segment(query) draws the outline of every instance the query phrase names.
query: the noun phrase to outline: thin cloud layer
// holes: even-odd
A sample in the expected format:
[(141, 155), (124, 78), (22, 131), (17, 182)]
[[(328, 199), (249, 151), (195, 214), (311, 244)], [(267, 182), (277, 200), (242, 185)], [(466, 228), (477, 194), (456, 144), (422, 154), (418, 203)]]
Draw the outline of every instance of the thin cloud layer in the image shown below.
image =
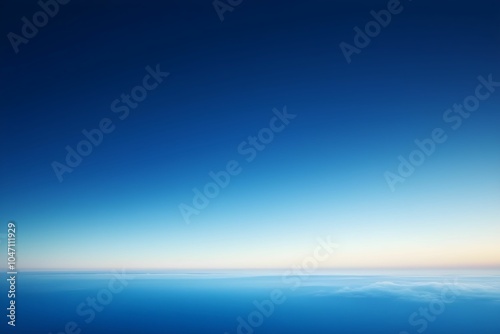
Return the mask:
[(480, 277), (476, 278), (466, 277), (446, 277), (412, 278), (384, 277), (371, 277), (357, 278), (352, 280), (345, 278), (338, 280), (333, 277), (324, 278), (319, 281), (312, 280), (304, 284), (304, 292), (318, 296), (366, 297), (386, 297), (390, 296), (402, 299), (420, 301), (430, 300), (442, 298), (448, 298), (452, 296), (458, 299), (479, 298), (491, 299), (500, 301), (500, 280), (498, 276), (492, 277)]

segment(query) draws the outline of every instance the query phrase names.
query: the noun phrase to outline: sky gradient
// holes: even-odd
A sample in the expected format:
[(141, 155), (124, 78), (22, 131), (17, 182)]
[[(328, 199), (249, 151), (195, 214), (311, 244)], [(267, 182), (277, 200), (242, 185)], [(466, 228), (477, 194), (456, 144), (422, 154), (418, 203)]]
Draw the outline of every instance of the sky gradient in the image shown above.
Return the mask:
[[(500, 268), (498, 241), (500, 233), (500, 87), (455, 130), (442, 117), (447, 110), (475, 93), (479, 76), (500, 81), (500, 14), (498, 2), (426, 1), (403, 2), (404, 8), (348, 65), (338, 45), (342, 42), (353, 43), (355, 25), (361, 27), (372, 19), (369, 11), (387, 8), (387, 1), (317, 1), (310, 5), (295, 1), (275, 1), (264, 6), (245, 0), (221, 21), (210, 1), (186, 1), (152, 2), (147, 6), (133, 1), (123, 7), (110, 3), (74, 0), (68, 4), (16, 54), (6, 37), (2, 46), (1, 76), (2, 120), (0, 221), (15, 220), (18, 226), (19, 268), (40, 270), (178, 269), (288, 268), (313, 253), (317, 238), (329, 236), (339, 245), (335, 255), (320, 264), (321, 268), (383, 269), (390, 268)], [(413, 141), (428, 139), (435, 128), (442, 128), (448, 137), (411, 175), (392, 192), (383, 174), (387, 171), (397, 172), (399, 155), (407, 158), (417, 147)], [(241, 172), (187, 224), (178, 208), (181, 203), (192, 205), (194, 188), (201, 189), (212, 180), (209, 173), (224, 170), (231, 160), (239, 161)], [(75, 149), (84, 136), (81, 131), (94, 129), (107, 117), (115, 127), (60, 183), (52, 167), (54, 161), (64, 163), (67, 145)], [(147, 66), (156, 69), (171, 73), (122, 120), (111, 104), (143, 83)], [(287, 112), (296, 116), (249, 163), (237, 148), (251, 136), (257, 136), (286, 105)], [(4, 34), (21, 31), (21, 18), (40, 9), (34, 0), (17, 3), (1, 23)]]

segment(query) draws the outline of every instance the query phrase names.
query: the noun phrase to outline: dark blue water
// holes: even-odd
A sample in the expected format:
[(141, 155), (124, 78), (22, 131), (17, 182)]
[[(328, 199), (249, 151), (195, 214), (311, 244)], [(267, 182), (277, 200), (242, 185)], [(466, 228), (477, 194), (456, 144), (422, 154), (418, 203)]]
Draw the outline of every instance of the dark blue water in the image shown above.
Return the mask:
[[(16, 307), (16, 333), (91, 333), (95, 334), (108, 333), (230, 333), (395, 333), (467, 333), (500, 334), (500, 290), (499, 277), (424, 277), (416, 278), (373, 276), (320, 276), (284, 278), (279, 276), (255, 277), (233, 277), (217, 275), (127, 275), (123, 276), (94, 274), (45, 274), (23, 273), (18, 276)], [(1, 328), (6, 329), (7, 316)]]

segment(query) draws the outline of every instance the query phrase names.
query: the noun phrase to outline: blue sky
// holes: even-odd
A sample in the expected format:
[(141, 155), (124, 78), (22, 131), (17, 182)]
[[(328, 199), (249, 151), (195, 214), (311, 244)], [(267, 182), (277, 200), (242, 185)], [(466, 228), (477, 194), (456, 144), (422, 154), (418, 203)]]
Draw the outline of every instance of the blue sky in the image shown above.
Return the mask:
[[(329, 235), (339, 244), (338, 254), (321, 265), (325, 268), (360, 268), (499, 267), (498, 251), (500, 183), (499, 114), (500, 91), (495, 92), (455, 131), (443, 119), (443, 113), (475, 92), (479, 75), (500, 81), (498, 6), (493, 0), (471, 7), (468, 2), (423, 0), (404, 3), (405, 9), (348, 64), (338, 46), (343, 40), (352, 44), (355, 26), (362, 26), (371, 20), (370, 11), (386, 8), (385, 1), (316, 1), (308, 5), (295, 1), (277, 1), (265, 5), (244, 1), (221, 22), (209, 1), (174, 1), (121, 7), (89, 1), (72, 1), (15, 55), (6, 38), (3, 45), (6, 56), (1, 64), (3, 116), (2, 128), (1, 221), (16, 220), (19, 229), (20, 265), (33, 269), (151, 268), (155, 269), (284, 268), (311, 253), (317, 237)], [(398, 155), (406, 157), (416, 148), (413, 140), (429, 138), (434, 128), (445, 128), (448, 139), (392, 193), (383, 174), (398, 169)], [(178, 209), (181, 203), (191, 204), (194, 188), (201, 188), (210, 181), (209, 172), (222, 170), (230, 160), (240, 161), (243, 170), (187, 225)], [(55, 161), (64, 162), (67, 144), (74, 148), (84, 137), (81, 130), (95, 129), (103, 118), (111, 119), (116, 128), (60, 183), (51, 165)], [(109, 108), (113, 101), (143, 82), (147, 66), (156, 67), (171, 74), (122, 120)], [(239, 144), (258, 134), (283, 107), (296, 116), (249, 164), (238, 151)], [(2, 25), (4, 33), (21, 30), (21, 17), (39, 10), (37, 3), (26, 1), (14, 8)]]

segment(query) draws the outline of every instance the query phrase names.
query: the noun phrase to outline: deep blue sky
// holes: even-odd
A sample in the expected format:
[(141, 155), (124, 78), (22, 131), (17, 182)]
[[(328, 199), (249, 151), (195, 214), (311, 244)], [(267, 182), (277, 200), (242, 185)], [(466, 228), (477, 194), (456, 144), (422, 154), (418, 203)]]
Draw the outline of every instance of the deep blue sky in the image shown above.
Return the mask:
[[(355, 25), (362, 27), (371, 20), (370, 11), (385, 9), (387, 1), (244, 1), (220, 21), (210, 1), (72, 1), (15, 54), (6, 36), (3, 40), (0, 75), (2, 104), (1, 221), (17, 220), (24, 254), (21, 264), (28, 268), (108, 268), (128, 265), (133, 268), (282, 267), (310, 251), (317, 236), (331, 235), (340, 243), (343, 253), (325, 267), (404, 266), (440, 266), (500, 265), (500, 257), (492, 255), (499, 229), (500, 170), (499, 91), (481, 103), (481, 107), (454, 132), (442, 119), (444, 111), (474, 92), (479, 74), (500, 81), (500, 6), (497, 1), (444, 1), (418, 0), (402, 2), (404, 10), (347, 65), (338, 43), (353, 43)], [(284, 109), (297, 116), (251, 164), (242, 163), (243, 171), (187, 226), (178, 209), (179, 203), (191, 203), (194, 187), (202, 188), (209, 180), (208, 172), (222, 170), (229, 160), (245, 161), (236, 149), (240, 143), (270, 123), (273, 108)], [(384, 171), (397, 169), (399, 155), (408, 156), (415, 147), (413, 140), (427, 138), (435, 127), (445, 128), (449, 138), (393, 193), (384, 179)], [(73, 147), (84, 138), (80, 131), (97, 127), (102, 118), (110, 118), (116, 127), (61, 184), (50, 165), (54, 161), (64, 162), (67, 144)], [(171, 75), (122, 121), (110, 109), (111, 102), (142, 82), (147, 66), (157, 66)], [(21, 32), (22, 18), (41, 10), (35, 1), (7, 2), (1, 5), (2, 34)], [(382, 259), (374, 264), (370, 257)]]

